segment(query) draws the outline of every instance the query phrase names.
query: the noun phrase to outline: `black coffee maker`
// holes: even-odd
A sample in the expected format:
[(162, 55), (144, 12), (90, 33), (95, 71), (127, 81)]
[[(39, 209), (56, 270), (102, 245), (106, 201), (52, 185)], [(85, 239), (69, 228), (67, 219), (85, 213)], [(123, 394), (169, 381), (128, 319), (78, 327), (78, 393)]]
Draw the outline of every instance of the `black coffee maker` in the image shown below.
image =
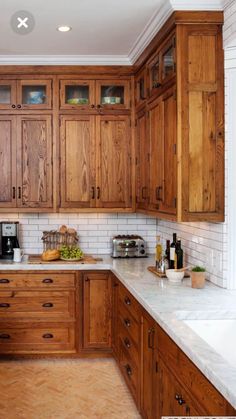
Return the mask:
[(19, 248), (18, 234), (19, 228), (19, 222), (1, 222), (0, 225), (0, 259), (13, 259), (13, 249), (15, 248)]

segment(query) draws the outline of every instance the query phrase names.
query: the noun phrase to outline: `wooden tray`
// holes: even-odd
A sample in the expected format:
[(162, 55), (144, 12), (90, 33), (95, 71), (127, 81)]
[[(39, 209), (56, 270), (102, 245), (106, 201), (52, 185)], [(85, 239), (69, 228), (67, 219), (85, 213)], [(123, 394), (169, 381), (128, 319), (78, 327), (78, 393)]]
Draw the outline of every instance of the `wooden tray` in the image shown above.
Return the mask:
[(68, 261), (63, 260), (45, 261), (44, 262), (41, 258), (41, 255), (29, 255), (28, 259), (28, 263), (31, 264), (71, 264), (69, 263), (78, 264), (95, 264), (99, 261), (101, 261), (104, 259), (100, 258), (95, 258), (91, 255), (84, 255), (82, 260), (76, 261), (72, 261), (66, 260)]
[[(167, 274), (162, 273), (157, 270), (155, 266), (149, 266), (147, 269), (154, 274), (160, 278), (167, 278), (166, 275)], [(190, 275), (189, 271), (185, 271), (184, 277), (187, 278), (185, 277), (190, 277)]]

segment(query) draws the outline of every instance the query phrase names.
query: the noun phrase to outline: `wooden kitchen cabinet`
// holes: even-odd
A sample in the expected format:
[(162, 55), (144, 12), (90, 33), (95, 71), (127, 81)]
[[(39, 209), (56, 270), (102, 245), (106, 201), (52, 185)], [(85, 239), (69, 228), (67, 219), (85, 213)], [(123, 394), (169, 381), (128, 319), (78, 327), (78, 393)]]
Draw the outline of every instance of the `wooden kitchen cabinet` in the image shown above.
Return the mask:
[(60, 117), (60, 189), (61, 199), (60, 208), (85, 208), (96, 207), (96, 164), (95, 155), (96, 151), (95, 136), (95, 117), (91, 115), (65, 115)]
[(177, 194), (177, 181), (176, 177), (177, 163), (177, 157), (176, 152), (177, 148), (176, 139), (176, 93), (175, 88), (170, 88), (167, 92), (150, 104), (149, 111), (149, 123), (150, 145), (150, 195), (148, 209), (153, 210), (157, 213), (164, 213), (169, 214), (170, 217), (176, 214)]
[[(143, 418), (148, 419), (152, 419), (154, 410), (154, 400), (158, 398), (158, 394), (159, 386), (157, 380), (154, 387), (154, 377), (156, 368), (155, 359), (155, 349), (156, 344), (155, 333), (155, 322), (147, 313), (143, 313), (141, 323), (142, 321), (142, 365), (141, 388), (141, 410)], [(153, 396), (155, 391), (155, 397)]]
[(0, 116), (0, 121), (1, 143), (0, 148), (1, 152), (0, 157), (2, 159), (1, 166), (0, 188), (1, 192), (0, 203), (0, 208), (35, 209), (48, 209), (53, 207), (52, 174), (52, 121), (50, 115), (24, 115)]
[(95, 109), (95, 81), (91, 80), (76, 80), (60, 79), (60, 109), (65, 110), (63, 109), (74, 110), (82, 110)]
[(135, 104), (136, 110), (141, 108), (146, 105), (145, 104), (147, 97), (147, 74), (146, 67), (144, 67), (135, 77)]
[(149, 187), (150, 170), (149, 169), (150, 158), (149, 139), (147, 121), (148, 123), (147, 113), (145, 108), (140, 110), (136, 117), (136, 169), (137, 173), (136, 178), (136, 208), (142, 209), (146, 209), (148, 208), (150, 188)]
[(36, 79), (32, 77), (27, 79), (24, 78), (16, 80), (8, 79), (7, 78), (0, 81), (0, 110), (9, 110), (13, 111), (15, 110), (19, 111), (24, 110), (39, 110), (52, 109), (52, 79)]
[(93, 208), (115, 210), (125, 210), (132, 207), (131, 192), (131, 156), (130, 133), (130, 118), (125, 115), (111, 115), (95, 116), (86, 114), (78, 116), (66, 115), (61, 116), (60, 139), (61, 204), (60, 205), (61, 209)]
[(82, 293), (83, 315), (83, 341), (82, 346), (83, 350), (100, 350), (110, 352), (112, 347), (111, 338), (112, 332), (111, 328), (112, 324), (112, 279), (109, 272), (89, 272), (82, 275), (82, 285), (83, 289)]
[(111, 116), (106, 115), (97, 117), (96, 121), (97, 125), (96, 129), (97, 137), (97, 144), (96, 148), (97, 154), (97, 190), (96, 192), (97, 208), (118, 208), (122, 209), (131, 208), (132, 204), (131, 187), (131, 167), (132, 163), (130, 137), (130, 117), (123, 115), (113, 115)]
[(96, 80), (96, 108), (101, 111), (106, 109), (115, 110), (130, 109), (131, 107), (130, 82), (131, 81), (125, 80), (112, 80), (106, 79), (108, 80)]

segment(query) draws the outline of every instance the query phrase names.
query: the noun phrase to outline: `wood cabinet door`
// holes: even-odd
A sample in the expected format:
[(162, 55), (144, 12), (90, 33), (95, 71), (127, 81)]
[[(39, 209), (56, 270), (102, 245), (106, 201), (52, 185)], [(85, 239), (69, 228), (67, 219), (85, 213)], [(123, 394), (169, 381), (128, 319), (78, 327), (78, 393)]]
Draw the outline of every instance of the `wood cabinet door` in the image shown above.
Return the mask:
[(111, 307), (112, 295), (111, 276), (109, 272), (101, 273), (95, 272), (93, 273), (87, 273), (83, 275), (83, 349), (91, 349), (95, 350), (98, 349), (111, 350)]
[(12, 207), (16, 207), (16, 116), (9, 116), (0, 116), (0, 208)]
[(0, 110), (16, 109), (16, 81), (14, 80), (13, 80), (4, 79), (0, 80)]
[(142, 318), (142, 379), (141, 392), (142, 390), (141, 399), (141, 406), (142, 414), (145, 419), (153, 419), (153, 396), (157, 397), (153, 393), (154, 390), (153, 385), (153, 378), (155, 365), (154, 364), (155, 335), (155, 323), (149, 316), (145, 315)]
[(131, 109), (130, 81), (127, 80), (96, 80), (96, 106), (98, 110), (104, 109), (104, 110), (108, 109), (112, 110)]
[(163, 110), (163, 142), (162, 179), (163, 179), (159, 194), (161, 201), (161, 211), (171, 214), (176, 214), (177, 210), (176, 208), (177, 204), (177, 146), (177, 124), (176, 120), (177, 116), (177, 112), (176, 93), (175, 88), (171, 88), (162, 96)]
[(96, 120), (96, 136), (97, 144), (96, 148), (97, 154), (97, 179), (96, 183), (97, 187), (97, 207), (104, 208), (127, 208), (131, 207), (131, 148), (130, 122), (130, 118), (127, 116), (116, 115), (118, 116), (110, 116), (98, 116)]
[(119, 332), (118, 328), (119, 318), (118, 308), (119, 300), (119, 281), (113, 274), (112, 276), (112, 347), (114, 356), (118, 361), (119, 345)]
[(189, 416), (193, 414), (196, 416), (201, 416), (201, 411), (199, 412), (186, 392), (182, 387), (175, 377), (167, 368), (164, 364), (160, 358), (159, 364), (160, 372), (160, 416)]
[(146, 111), (144, 110), (137, 115), (136, 124), (136, 207), (140, 209), (146, 209), (148, 204), (149, 190), (149, 156), (150, 158), (149, 149), (149, 140), (147, 126), (147, 120)]
[(164, 128), (164, 104), (161, 98), (157, 98), (151, 105), (149, 109), (149, 118), (148, 122), (150, 143), (150, 191), (148, 209), (155, 211), (159, 211), (162, 207), (162, 203), (161, 192), (163, 185), (163, 172), (164, 150), (163, 146)]
[(95, 81), (81, 80), (75, 79), (71, 80), (67, 79), (61, 79), (60, 82), (60, 109), (67, 109), (79, 111), (82, 110), (82, 111), (91, 109), (91, 110), (95, 109)]
[(53, 208), (52, 183), (52, 124), (52, 120), (51, 116), (45, 115), (32, 115), (30, 116), (17, 116), (17, 206), (27, 208)]
[(95, 207), (96, 203), (95, 174), (96, 169), (95, 164), (95, 116), (85, 115), (76, 116), (68, 115), (63, 115), (60, 120), (60, 162), (61, 208), (84, 208)]
[(48, 109), (52, 109), (52, 80), (33, 79), (23, 80), (17, 80), (17, 109), (27, 109), (31, 110)]

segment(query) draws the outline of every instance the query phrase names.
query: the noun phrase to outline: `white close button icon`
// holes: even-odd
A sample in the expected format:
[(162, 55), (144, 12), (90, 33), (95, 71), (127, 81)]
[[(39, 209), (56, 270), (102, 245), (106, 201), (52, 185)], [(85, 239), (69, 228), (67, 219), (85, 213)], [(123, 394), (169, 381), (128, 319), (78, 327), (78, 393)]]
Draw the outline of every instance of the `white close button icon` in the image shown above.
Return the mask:
[(17, 19), (19, 22), (20, 23), (16, 26), (19, 28), (23, 27), (22, 26), (26, 28), (28, 28), (28, 25), (25, 23), (28, 21), (28, 17), (27, 17), (23, 19), (20, 17), (17, 18)]
[(22, 35), (26, 35), (30, 33), (34, 28), (35, 24), (35, 20), (33, 15), (29, 11), (23, 10), (19, 10), (14, 13), (11, 17), (11, 19), (10, 23), (13, 31), (18, 34)]

